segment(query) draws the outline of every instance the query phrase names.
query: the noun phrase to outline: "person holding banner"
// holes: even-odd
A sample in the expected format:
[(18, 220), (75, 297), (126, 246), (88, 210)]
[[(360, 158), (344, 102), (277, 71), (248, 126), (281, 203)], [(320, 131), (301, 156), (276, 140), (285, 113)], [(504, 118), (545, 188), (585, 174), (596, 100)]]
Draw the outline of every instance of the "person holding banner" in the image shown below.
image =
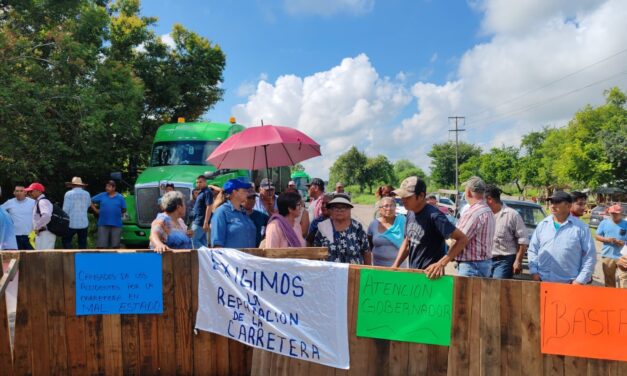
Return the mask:
[(330, 214), (330, 218), (319, 223), (318, 226), (318, 231), (314, 239), (314, 246), (319, 247), (326, 247), (329, 251), (327, 261), (343, 263), (371, 265), (371, 254), (366, 233), (359, 222), (351, 218), (351, 210), (353, 206), (348, 196), (344, 194), (336, 194), (332, 200), (327, 204)]
[(220, 203), (220, 206), (216, 206), (214, 213), (211, 219), (211, 243), (214, 248), (224, 247), (225, 248), (256, 248), (256, 226), (248, 216), (243, 206), (247, 199), (249, 187), (250, 189), (252, 184), (236, 179), (230, 179), (223, 185), (223, 190), (214, 204)]
[(304, 247), (306, 242), (302, 236), (302, 231), (300, 221), (296, 221), (300, 215), (303, 204), (300, 194), (295, 191), (288, 191), (280, 194), (277, 200), (278, 212), (272, 215), (269, 220), (266, 230), (266, 240), (265, 247), (270, 248)]
[(176, 249), (192, 249), (192, 243), (191, 238), (193, 234), (192, 230), (188, 230), (184, 220), (186, 213), (185, 203), (183, 194), (178, 191), (171, 191), (164, 194), (161, 199), (160, 205), (163, 212), (159, 213), (156, 218), (152, 223), (150, 237), (150, 248), (158, 253), (162, 253), (167, 250)]
[(367, 234), (373, 258), (373, 265), (388, 267), (392, 266), (398, 254), (399, 249), (404, 239), (404, 234), (406, 219), (405, 215), (396, 215), (396, 203), (393, 197), (389, 196), (382, 198), (379, 202), (379, 216), (371, 222), (368, 228)]

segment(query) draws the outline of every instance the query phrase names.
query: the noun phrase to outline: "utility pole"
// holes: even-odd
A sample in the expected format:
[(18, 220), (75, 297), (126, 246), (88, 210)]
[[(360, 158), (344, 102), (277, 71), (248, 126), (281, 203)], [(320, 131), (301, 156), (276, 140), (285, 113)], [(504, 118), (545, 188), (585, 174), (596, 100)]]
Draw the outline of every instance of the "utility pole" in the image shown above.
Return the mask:
[(449, 121), (452, 119), (455, 121), (455, 128), (448, 131), (455, 133), (455, 179), (456, 201), (455, 203), (459, 210), (458, 204), (459, 202), (459, 189), (458, 185), (459, 185), (458, 179), (459, 173), (458, 175), (459, 170), (458, 141), (458, 133), (466, 130), (458, 128), (458, 123), (460, 119), (465, 123), (465, 117), (461, 116), (452, 116), (448, 117)]

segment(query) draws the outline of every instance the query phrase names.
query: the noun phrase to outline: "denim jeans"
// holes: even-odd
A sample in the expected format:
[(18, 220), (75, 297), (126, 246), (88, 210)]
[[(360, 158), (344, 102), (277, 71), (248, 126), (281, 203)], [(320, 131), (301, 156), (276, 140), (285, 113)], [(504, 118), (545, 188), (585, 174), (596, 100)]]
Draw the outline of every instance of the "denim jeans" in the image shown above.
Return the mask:
[(483, 277), (490, 278), (492, 261), (493, 260), (489, 259), (488, 260), (476, 261), (472, 261), (458, 262), (457, 268), (459, 276), (476, 277)]
[(505, 279), (509, 279), (513, 278), (513, 265), (516, 258), (516, 254), (510, 255), (493, 257), (492, 261), (491, 276), (492, 278)]
[(62, 238), (63, 248), (66, 249), (72, 249), (72, 240), (75, 234), (77, 235), (77, 243), (79, 249), (87, 249), (87, 242), (88, 228), (79, 229), (69, 228), (68, 233)]
[(192, 226), (193, 233), (192, 240), (192, 248), (194, 249), (198, 249), (203, 246), (207, 247), (208, 246), (207, 239), (207, 234), (203, 229), (202, 225), (198, 225), (194, 223)]

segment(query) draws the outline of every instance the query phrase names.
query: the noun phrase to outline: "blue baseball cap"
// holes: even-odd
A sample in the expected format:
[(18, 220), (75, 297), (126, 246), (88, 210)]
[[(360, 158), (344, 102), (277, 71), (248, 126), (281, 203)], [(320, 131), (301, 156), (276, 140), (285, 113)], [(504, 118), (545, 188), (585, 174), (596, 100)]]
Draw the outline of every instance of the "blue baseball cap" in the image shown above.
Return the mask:
[(226, 193), (229, 194), (238, 189), (247, 189), (251, 188), (251, 184), (238, 179), (230, 179), (224, 184), (223, 188)]

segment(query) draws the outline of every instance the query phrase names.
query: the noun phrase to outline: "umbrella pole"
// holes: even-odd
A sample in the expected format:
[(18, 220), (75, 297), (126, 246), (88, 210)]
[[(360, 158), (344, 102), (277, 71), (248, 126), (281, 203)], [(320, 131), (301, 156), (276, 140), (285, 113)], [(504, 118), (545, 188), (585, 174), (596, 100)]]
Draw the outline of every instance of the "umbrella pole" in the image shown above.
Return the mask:
[(266, 166), (267, 177), (269, 181), (272, 181), (272, 178), (270, 174), (270, 169), (268, 165), (267, 149), (267, 145), (262, 146), (264, 147), (265, 162)]

